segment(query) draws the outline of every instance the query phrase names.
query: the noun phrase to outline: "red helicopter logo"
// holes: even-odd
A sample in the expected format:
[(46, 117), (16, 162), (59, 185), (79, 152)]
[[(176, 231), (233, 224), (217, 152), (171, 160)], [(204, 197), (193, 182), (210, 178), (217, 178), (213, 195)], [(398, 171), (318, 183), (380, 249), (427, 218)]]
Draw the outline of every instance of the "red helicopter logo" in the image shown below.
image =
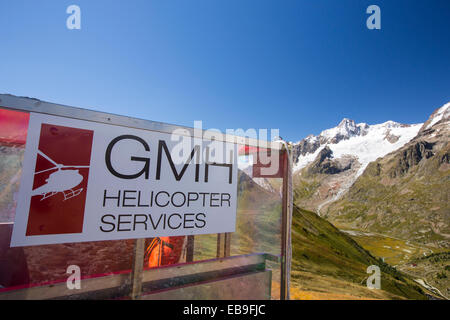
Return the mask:
[(89, 173), (91, 166), (90, 162), (94, 131), (52, 124), (42, 123), (38, 147), (36, 151), (36, 163), (33, 178), (26, 236), (58, 234), (70, 234), (81, 233), (83, 229), (85, 204), (87, 195)]
[(35, 173), (35, 176), (46, 172), (53, 171), (46, 180), (47, 183), (37, 188), (32, 191), (32, 196), (42, 196), (41, 201), (60, 193), (64, 194), (64, 201), (77, 196), (83, 191), (83, 188), (74, 189), (80, 185), (84, 178), (77, 169), (85, 168), (89, 168), (89, 166), (85, 166), (65, 165), (57, 163), (41, 151), (39, 149), (37, 153), (53, 164), (53, 167)]

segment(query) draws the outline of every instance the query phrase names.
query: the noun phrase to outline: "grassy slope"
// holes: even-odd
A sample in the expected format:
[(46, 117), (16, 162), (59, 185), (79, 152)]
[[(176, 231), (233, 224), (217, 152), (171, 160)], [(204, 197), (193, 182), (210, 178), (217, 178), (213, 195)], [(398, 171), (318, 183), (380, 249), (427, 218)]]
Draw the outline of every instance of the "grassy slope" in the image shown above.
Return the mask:
[(412, 259), (431, 254), (439, 250), (434, 248), (427, 247), (410, 241), (393, 238), (377, 234), (352, 231), (350, 237), (360, 244), (363, 248), (367, 250), (377, 257), (383, 258), (385, 262), (393, 266), (402, 265), (409, 262)]
[[(314, 213), (294, 207), (292, 236), (293, 246), (293, 257), (291, 278), (293, 289), (292, 293), (294, 298), (311, 298), (364, 299), (422, 299), (426, 298), (421, 288), (410, 278), (400, 273), (393, 268), (372, 256), (369, 252), (360, 247), (354, 240)], [(364, 285), (368, 275), (366, 271), (369, 265), (378, 265), (382, 271), (381, 282), (381, 290), (370, 290)]]
[(411, 168), (406, 174), (395, 177), (390, 175), (397, 165), (400, 152), (389, 155), (370, 164), (363, 174), (357, 180), (345, 196), (330, 205), (328, 209), (322, 211), (327, 219), (346, 228), (371, 231), (438, 247), (448, 247), (450, 231), (448, 221), (450, 209), (449, 201), (450, 165), (441, 163), (442, 158), (450, 149), (449, 143), (431, 158), (422, 160), (419, 164)]

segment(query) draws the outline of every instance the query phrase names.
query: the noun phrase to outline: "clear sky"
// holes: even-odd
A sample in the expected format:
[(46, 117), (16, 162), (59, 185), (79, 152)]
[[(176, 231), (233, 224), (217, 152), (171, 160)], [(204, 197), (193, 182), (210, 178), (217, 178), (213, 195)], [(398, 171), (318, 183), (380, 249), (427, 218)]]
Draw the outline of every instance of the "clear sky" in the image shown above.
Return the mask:
[[(165, 0), (139, 1), (97, 0), (43, 1), (0, 0), (0, 92), (32, 97), (52, 102), (193, 127), (193, 120), (203, 120), (205, 128), (278, 128), (283, 139), (295, 141), (336, 125), (345, 117), (371, 124), (392, 120), (404, 123), (424, 122), (434, 110), (450, 100), (450, 0), (388, 0), (295, 0)], [(81, 30), (67, 30), (66, 25), (66, 9), (71, 3), (81, 7)], [(367, 30), (366, 25), (366, 8), (373, 3), (381, 8), (381, 30)]]

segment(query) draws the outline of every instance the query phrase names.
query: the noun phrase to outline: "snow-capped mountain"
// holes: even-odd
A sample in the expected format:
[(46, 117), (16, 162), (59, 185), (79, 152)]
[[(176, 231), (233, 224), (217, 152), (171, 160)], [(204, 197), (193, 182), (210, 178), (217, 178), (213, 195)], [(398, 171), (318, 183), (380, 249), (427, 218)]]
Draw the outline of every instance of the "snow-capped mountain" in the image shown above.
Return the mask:
[[(371, 125), (364, 123), (357, 123), (350, 119), (344, 118), (336, 127), (322, 131), (319, 135), (310, 135), (296, 143), (292, 143), (293, 162), (294, 166), (293, 171), (294, 175), (305, 181), (320, 181), (320, 186), (313, 187), (314, 191), (311, 197), (314, 201), (305, 204), (305, 208), (320, 211), (323, 206), (340, 198), (363, 173), (369, 164), (401, 148), (416, 137), (423, 135), (430, 137), (436, 136), (437, 138), (448, 131), (441, 128), (447, 128), (450, 121), (450, 102), (435, 111), (425, 123), (413, 124), (403, 124), (392, 121)], [(268, 180), (262, 178), (253, 180), (267, 191), (276, 192)], [(241, 163), (239, 168), (252, 177), (251, 166)], [(316, 174), (321, 174), (320, 178)]]
[(306, 183), (305, 187), (309, 195), (302, 204), (306, 208), (316, 211), (320, 214), (322, 207), (338, 199), (345, 194), (370, 163), (402, 147), (417, 135), (423, 124), (408, 125), (390, 121), (380, 124), (370, 125), (363, 123), (356, 124), (353, 120), (343, 119), (338, 126), (324, 131), (317, 136), (311, 135), (297, 143), (293, 145), (294, 176)]
[[(356, 124), (353, 120), (345, 119), (336, 127), (324, 131), (317, 136), (311, 135), (293, 145), (294, 175), (294, 180), (297, 185), (297, 202), (305, 208), (316, 211), (320, 214), (321, 210), (342, 197), (365, 171), (370, 163), (385, 158), (417, 140), (421, 143), (417, 146), (413, 146), (420, 152), (428, 152), (428, 144), (438, 145), (433, 141), (449, 141), (450, 102), (435, 111), (424, 124), (401, 124), (393, 121), (372, 125), (364, 123)], [(405, 161), (406, 166), (417, 162), (414, 156), (410, 160), (408, 154)], [(400, 165), (400, 173), (404, 171)]]
[[(303, 202), (315, 204), (318, 212), (331, 221), (351, 228), (391, 235), (398, 238), (412, 240), (436, 247), (450, 248), (450, 229), (449, 220), (450, 204), (448, 200), (450, 175), (450, 102), (435, 110), (419, 131), (417, 135), (402, 147), (370, 163), (366, 169), (341, 197), (335, 197), (336, 191), (326, 192), (333, 184), (329, 181), (340, 182), (342, 186), (345, 181), (340, 175), (351, 171), (351, 169), (339, 174), (307, 174), (312, 171), (328, 170), (338, 166), (335, 159), (323, 161), (319, 164), (317, 159), (302, 171), (301, 179), (315, 182), (320, 181), (319, 191)], [(409, 131), (394, 132), (391, 128), (392, 135), (402, 135), (394, 145), (408, 138)], [(387, 142), (378, 142), (378, 146), (383, 147)], [(335, 147), (336, 155), (343, 146)], [(350, 143), (351, 139), (344, 142)]]
[(355, 178), (363, 173), (369, 163), (403, 146), (417, 135), (423, 124), (416, 124), (412, 125), (402, 124), (392, 121), (388, 121), (382, 124), (370, 125), (363, 123), (357, 124), (352, 120), (344, 118), (338, 126), (324, 131), (318, 136), (311, 135), (293, 146), (294, 164), (294, 172), (298, 171), (314, 161), (322, 150), (328, 147), (332, 152), (331, 156), (335, 159), (341, 158), (345, 156), (354, 156), (360, 165)]

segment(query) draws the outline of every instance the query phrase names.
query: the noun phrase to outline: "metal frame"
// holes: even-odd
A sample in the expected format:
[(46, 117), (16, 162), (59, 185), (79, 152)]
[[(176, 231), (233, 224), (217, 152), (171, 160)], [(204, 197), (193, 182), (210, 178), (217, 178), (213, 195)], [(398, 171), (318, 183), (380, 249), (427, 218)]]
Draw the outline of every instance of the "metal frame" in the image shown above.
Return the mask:
[[(22, 97), (6, 94), (0, 94), (0, 107), (9, 109), (53, 115), (82, 120), (103, 123), (153, 131), (172, 134), (175, 129), (184, 129), (188, 131), (190, 136), (196, 138), (202, 138), (198, 134), (200, 130), (188, 127), (175, 125), (130, 117), (107, 113), (47, 102), (32, 98)], [(253, 146), (266, 146), (271, 149), (280, 150), (281, 146), (277, 143), (245, 137), (233, 135), (225, 135), (223, 140), (216, 139), (220, 141)], [(207, 130), (201, 130), (202, 135)]]
[[(82, 120), (108, 124), (171, 134), (174, 130), (182, 128), (189, 132), (189, 136), (196, 138), (202, 138), (205, 131), (187, 127), (117, 115), (47, 102), (32, 98), (22, 97), (6, 94), (0, 94), (0, 107), (7, 109), (53, 115)], [(291, 169), (290, 162), (287, 156), (285, 157), (285, 174), (283, 178), (283, 189), (282, 230), (281, 277), (280, 300), (289, 299), (290, 241), (290, 226), (291, 220), (289, 212), (292, 212), (292, 200), (289, 195), (290, 189)], [(143, 275), (142, 266), (144, 250), (145, 250), (144, 239), (137, 239), (134, 251), (133, 266), (133, 271), (131, 277), (131, 290), (130, 295), (132, 299), (139, 299), (142, 292), (142, 279)], [(224, 139), (220, 141), (257, 147), (264, 147), (289, 153), (279, 142), (270, 142), (251, 138), (224, 134)], [(231, 234), (218, 234), (217, 257), (228, 257), (230, 253)], [(188, 237), (188, 243), (186, 261), (189, 262), (193, 260), (194, 237)]]
[(290, 300), (290, 269), (292, 254), (291, 248), (292, 248), (291, 240), (292, 206), (292, 167), (291, 154), (286, 147), (283, 151), (284, 172), (282, 190), (282, 233), (281, 240), (282, 238), (281, 251), (282, 251), (281, 264), (280, 297), (281, 300)]

